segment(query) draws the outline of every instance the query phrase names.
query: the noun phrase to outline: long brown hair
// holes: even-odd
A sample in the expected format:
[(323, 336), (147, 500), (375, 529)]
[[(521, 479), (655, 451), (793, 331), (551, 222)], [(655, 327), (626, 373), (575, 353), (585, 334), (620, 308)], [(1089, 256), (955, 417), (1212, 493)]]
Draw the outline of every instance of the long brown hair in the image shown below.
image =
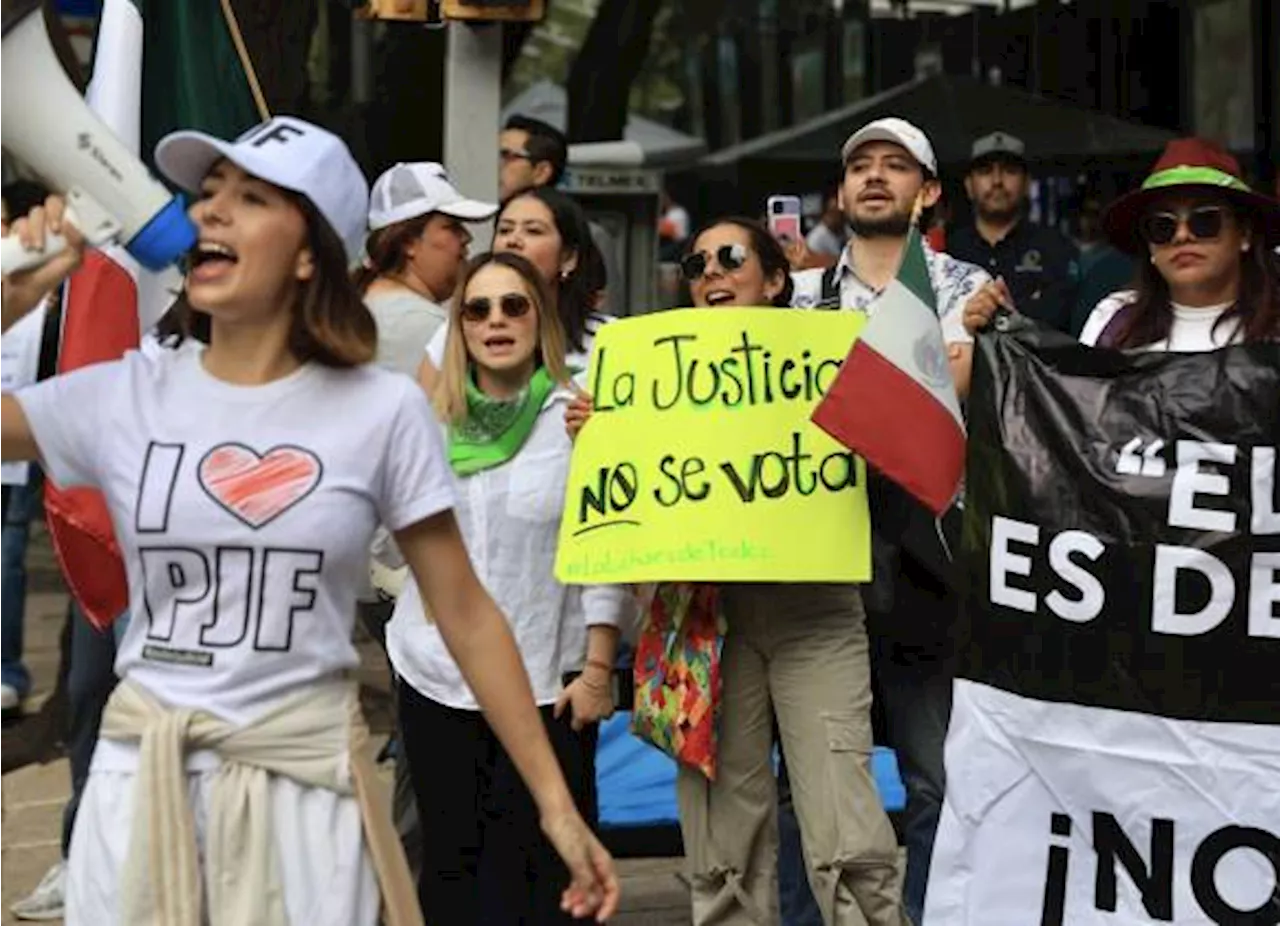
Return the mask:
[[(1238, 319), (1241, 340), (1246, 343), (1272, 340), (1280, 336), (1280, 272), (1262, 221), (1238, 209), (1234, 211), (1238, 222), (1249, 229), (1251, 246), (1241, 254), (1241, 272), (1238, 300), (1215, 321), (1214, 329), (1232, 319)], [(1137, 294), (1125, 320), (1118, 322), (1113, 346), (1122, 349), (1132, 349), (1167, 340), (1172, 329), (1173, 315), (1169, 285), (1149, 260), (1139, 260), (1134, 288)]]
[(489, 265), (498, 265), (514, 270), (521, 278), (538, 317), (538, 338), (537, 359), (554, 381), (562, 385), (567, 383), (569, 376), (565, 363), (566, 342), (564, 329), (550, 288), (536, 268), (525, 258), (512, 252), (487, 252), (479, 255), (467, 264), (455, 291), (450, 310), (450, 319), (441, 372), (433, 397), (433, 404), (441, 420), (453, 424), (464, 422), (467, 415), (466, 382), (470, 372), (471, 361), (466, 348), (461, 311), (468, 285), (478, 272)]
[[(376, 355), (377, 337), (376, 322), (353, 285), (347, 271), (347, 257), (344, 244), (334, 229), (307, 197), (284, 190), (304, 214), (315, 270), (311, 278), (301, 283), (291, 313), (292, 318), (287, 343), (290, 352), (302, 363), (313, 361), (329, 367), (346, 368), (371, 362)], [(210, 343), (211, 317), (191, 305), (184, 290), (157, 325), (157, 334), (162, 342), (176, 346), (187, 338)]]
[(427, 213), (386, 226), (371, 233), (366, 242), (367, 260), (353, 273), (353, 283), (362, 297), (374, 281), (383, 276), (394, 276), (402, 273), (408, 263), (407, 246), (421, 236), (434, 213)]
[(496, 219), (495, 228), (511, 204), (525, 197), (535, 199), (548, 209), (561, 240), (562, 251), (576, 253), (576, 265), (564, 278), (555, 282), (557, 307), (568, 345), (581, 353), (585, 348), (589, 318), (595, 312), (601, 293), (610, 282), (617, 286), (621, 281), (607, 281), (607, 269), (603, 257), (593, 238), (590, 224), (581, 206), (567, 194), (550, 187), (542, 186), (527, 190), (513, 197), (504, 204)]

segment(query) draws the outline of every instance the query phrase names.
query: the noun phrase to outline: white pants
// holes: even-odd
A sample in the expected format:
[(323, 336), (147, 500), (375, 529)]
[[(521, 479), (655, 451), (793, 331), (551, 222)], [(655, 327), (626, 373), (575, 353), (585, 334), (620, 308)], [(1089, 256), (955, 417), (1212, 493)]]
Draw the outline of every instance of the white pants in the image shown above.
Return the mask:
[[(271, 776), (270, 793), (277, 870), (290, 926), (375, 926), (381, 895), (365, 848), (359, 808), (355, 799), (321, 788), (303, 786), (289, 779)], [(119, 915), (121, 873), (127, 857), (133, 820), (135, 775), (129, 771), (92, 770), (78, 810), (70, 849), (66, 890), (66, 926), (124, 926)], [(199, 850), (203, 858), (209, 793), (216, 771), (192, 772), (187, 775)]]

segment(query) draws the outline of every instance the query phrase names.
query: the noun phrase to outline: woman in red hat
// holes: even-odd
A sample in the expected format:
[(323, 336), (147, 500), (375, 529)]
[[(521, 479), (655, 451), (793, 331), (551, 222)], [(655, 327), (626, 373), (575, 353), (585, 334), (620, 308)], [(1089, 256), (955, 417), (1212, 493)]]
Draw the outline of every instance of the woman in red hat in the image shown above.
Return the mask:
[[(1195, 137), (1171, 141), (1141, 187), (1116, 201), (1102, 219), (1109, 241), (1140, 260), (1134, 287), (1103, 298), (1085, 321), (1080, 338), (1084, 344), (1134, 350), (1203, 351), (1237, 343), (1280, 339), (1280, 275), (1272, 251), (1280, 242), (1280, 202), (1250, 190), (1234, 157), (1215, 143)], [(966, 306), (965, 322), (970, 331), (984, 326), (996, 306), (980, 294)]]

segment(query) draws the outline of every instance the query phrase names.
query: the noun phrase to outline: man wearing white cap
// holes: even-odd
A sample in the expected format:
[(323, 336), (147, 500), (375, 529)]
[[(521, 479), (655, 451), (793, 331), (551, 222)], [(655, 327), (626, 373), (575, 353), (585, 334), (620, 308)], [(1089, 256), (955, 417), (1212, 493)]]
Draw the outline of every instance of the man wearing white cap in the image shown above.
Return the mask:
[[(843, 175), (837, 195), (853, 234), (835, 266), (824, 270), (806, 270), (794, 274), (795, 306), (875, 311), (874, 302), (897, 273), (917, 197), (925, 210), (920, 223), (925, 226), (930, 212), (942, 195), (935, 155), (928, 137), (917, 127), (902, 119), (891, 117), (870, 122), (851, 135), (842, 147)], [(962, 398), (967, 392), (972, 340), (961, 324), (962, 308), (968, 297), (991, 278), (983, 269), (934, 251), (925, 243), (925, 251), (944, 337), (951, 350), (953, 376)]]
[(450, 298), (468, 255), (468, 246), (472, 237), (464, 223), (488, 220), (496, 214), (498, 205), (467, 199), (452, 185), (443, 166), (436, 162), (398, 163), (379, 177), (372, 190), (368, 220), (370, 234), (366, 243), (367, 258), (355, 281), (379, 328), (377, 363), (387, 368), (415, 377), (427, 342), (448, 319), (448, 310), (441, 305)]
[[(930, 516), (923, 522), (932, 529), (920, 532), (905, 528), (891, 536), (881, 533), (900, 518), (877, 500), (872, 509), (875, 580), (863, 589), (870, 641), (873, 689), (888, 744), (895, 749), (909, 796), (902, 826), (907, 849), (905, 908), (914, 922), (921, 922), (930, 855), (944, 791), (943, 746), (950, 712), (951, 658), (949, 639), (957, 606), (956, 595), (928, 564), (941, 558), (920, 547), (935, 536)], [(842, 147), (843, 175), (838, 195), (853, 234), (834, 268), (794, 273), (795, 306), (877, 312), (877, 298), (898, 272), (918, 198), (924, 210), (918, 221), (927, 227), (929, 211), (941, 197), (935, 154), (922, 130), (898, 117), (873, 121), (852, 134)], [(963, 308), (970, 296), (991, 279), (983, 269), (934, 251), (925, 242), (923, 247), (956, 385), (962, 397), (967, 391), (973, 342), (962, 325)], [(788, 883), (789, 874), (801, 869), (785, 857), (800, 850), (787, 839), (794, 830), (784, 824), (780, 875), (784, 919), (788, 925), (813, 921), (804, 883)]]

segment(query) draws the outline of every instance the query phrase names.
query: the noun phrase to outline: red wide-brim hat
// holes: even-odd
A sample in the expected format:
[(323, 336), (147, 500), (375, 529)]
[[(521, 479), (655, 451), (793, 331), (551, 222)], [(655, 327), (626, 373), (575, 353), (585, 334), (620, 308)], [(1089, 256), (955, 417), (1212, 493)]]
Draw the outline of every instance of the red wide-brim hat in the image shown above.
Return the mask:
[(1108, 238), (1117, 248), (1132, 254), (1146, 253), (1146, 245), (1139, 232), (1139, 220), (1152, 203), (1174, 192), (1188, 194), (1205, 194), (1226, 199), (1247, 214), (1258, 217), (1262, 224), (1269, 248), (1280, 244), (1280, 201), (1253, 191), (1244, 180), (1237, 160), (1227, 151), (1212, 141), (1192, 137), (1170, 141), (1141, 187), (1117, 199), (1103, 216), (1102, 225)]

